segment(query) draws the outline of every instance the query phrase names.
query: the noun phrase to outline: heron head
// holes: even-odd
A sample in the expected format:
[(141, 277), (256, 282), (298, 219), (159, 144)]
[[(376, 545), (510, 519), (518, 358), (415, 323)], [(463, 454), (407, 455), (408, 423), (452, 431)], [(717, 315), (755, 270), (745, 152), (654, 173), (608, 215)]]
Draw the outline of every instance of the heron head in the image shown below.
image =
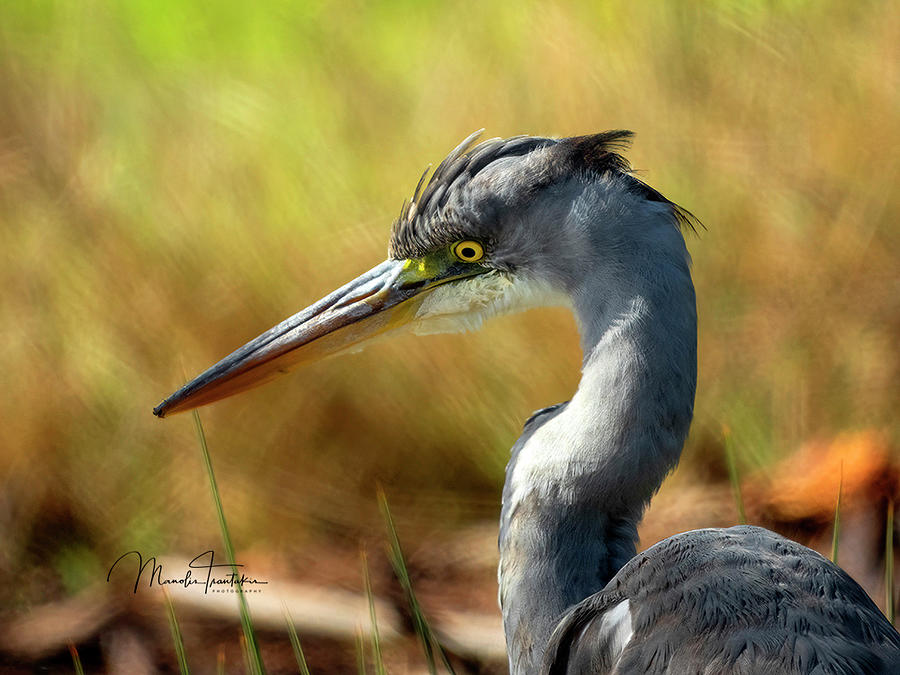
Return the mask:
[(530, 137), (489, 140), (476, 145), (477, 134), (473, 134), (448, 155), (426, 182), (426, 171), (392, 228), (388, 259), (354, 280), (242, 346), (164, 400), (153, 412), (160, 417), (214, 402), (263, 383), (300, 364), (358, 347), (374, 338), (404, 327), (418, 334), (476, 329), (488, 317), (541, 305), (566, 304), (591, 233), (571, 217), (578, 192), (584, 189), (584, 175), (628, 177), (635, 188), (659, 194), (628, 175), (628, 164), (615, 150), (631, 136), (622, 131), (560, 140)]

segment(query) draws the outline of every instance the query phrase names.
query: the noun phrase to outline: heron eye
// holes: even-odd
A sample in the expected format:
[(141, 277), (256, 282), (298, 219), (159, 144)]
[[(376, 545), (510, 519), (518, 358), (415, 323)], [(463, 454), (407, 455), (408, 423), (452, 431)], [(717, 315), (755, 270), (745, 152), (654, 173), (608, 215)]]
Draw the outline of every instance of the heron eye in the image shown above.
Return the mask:
[(452, 250), (453, 254), (461, 261), (470, 263), (480, 261), (484, 256), (484, 249), (481, 243), (473, 240), (463, 240), (453, 245)]

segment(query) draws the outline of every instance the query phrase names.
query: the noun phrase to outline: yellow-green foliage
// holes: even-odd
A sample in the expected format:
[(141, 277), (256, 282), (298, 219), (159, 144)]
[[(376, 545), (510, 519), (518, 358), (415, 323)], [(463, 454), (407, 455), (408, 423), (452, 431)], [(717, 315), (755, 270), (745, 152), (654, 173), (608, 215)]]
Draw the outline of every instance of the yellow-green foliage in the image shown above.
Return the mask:
[[(569, 135), (625, 127), (638, 133), (631, 158), (645, 180), (694, 212), (709, 229), (690, 241), (701, 317), (701, 372), (693, 443), (728, 423), (741, 463), (764, 463), (814, 434), (864, 426), (884, 427), (897, 439), (900, 222), (900, 124), (900, 3), (871, 1), (717, 2), (325, 2), (262, 0), (254, 2), (45, 0), (1, 3), (0, 18), (0, 273), (3, 285), (0, 411), (1, 571), (34, 566), (35, 531), (61, 531), (61, 548), (90, 546), (98, 555), (79, 557), (98, 567), (123, 547), (183, 547), (217, 539), (189, 417), (156, 420), (150, 408), (184, 381), (245, 341), (385, 257), (388, 227), (422, 171), (469, 133)], [(494, 321), (478, 336), (405, 337), (314, 366), (203, 413), (235, 538), (243, 545), (298, 541), (319, 529), (378, 523), (372, 488), (377, 478), (388, 485), (400, 511), (406, 494), (448, 521), (466, 514), (472, 505), (493, 513), (508, 449), (530, 411), (568, 398), (577, 381), (580, 356), (573, 321), (559, 309)]]

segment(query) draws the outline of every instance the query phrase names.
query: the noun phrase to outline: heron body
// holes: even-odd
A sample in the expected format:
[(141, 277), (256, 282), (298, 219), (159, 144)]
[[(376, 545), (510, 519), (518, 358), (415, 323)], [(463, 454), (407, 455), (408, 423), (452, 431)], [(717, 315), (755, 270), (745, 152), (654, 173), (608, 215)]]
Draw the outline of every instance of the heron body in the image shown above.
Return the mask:
[(813, 551), (757, 527), (694, 531), (672, 537), (636, 556), (637, 525), (650, 498), (678, 460), (691, 423), (696, 379), (696, 308), (689, 259), (681, 228), (692, 216), (634, 177), (620, 152), (628, 131), (564, 139), (521, 137), (475, 143), (470, 136), (445, 159), (425, 185), (424, 176), (392, 229), (389, 260), (237, 350), (164, 401), (155, 411), (160, 416), (217, 400), (267, 380), (292, 365), (357, 346), (369, 338), (406, 327), (421, 333), (477, 328), (485, 318), (542, 304), (570, 306), (578, 324), (583, 352), (582, 378), (571, 401), (535, 413), (514, 446), (507, 470), (500, 524), (500, 598), (511, 673), (900, 673), (900, 636), (851, 577)]

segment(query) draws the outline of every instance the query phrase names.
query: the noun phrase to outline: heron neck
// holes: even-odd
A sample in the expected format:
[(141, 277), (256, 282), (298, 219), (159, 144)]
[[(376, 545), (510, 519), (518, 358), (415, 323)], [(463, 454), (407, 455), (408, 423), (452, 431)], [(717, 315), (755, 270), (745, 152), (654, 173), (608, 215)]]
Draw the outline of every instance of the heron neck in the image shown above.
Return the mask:
[[(598, 272), (570, 293), (581, 333), (584, 355), (582, 379), (572, 400), (529, 421), (507, 467), (500, 537), (500, 597), (512, 673), (536, 673), (552, 630), (566, 609), (601, 589), (635, 553), (637, 525), (650, 498), (678, 460), (691, 421), (696, 375), (696, 313), (686, 251), (679, 233), (681, 256), (674, 256), (674, 264), (651, 275), (612, 280)], [(639, 265), (622, 265), (629, 270), (649, 269)]]

